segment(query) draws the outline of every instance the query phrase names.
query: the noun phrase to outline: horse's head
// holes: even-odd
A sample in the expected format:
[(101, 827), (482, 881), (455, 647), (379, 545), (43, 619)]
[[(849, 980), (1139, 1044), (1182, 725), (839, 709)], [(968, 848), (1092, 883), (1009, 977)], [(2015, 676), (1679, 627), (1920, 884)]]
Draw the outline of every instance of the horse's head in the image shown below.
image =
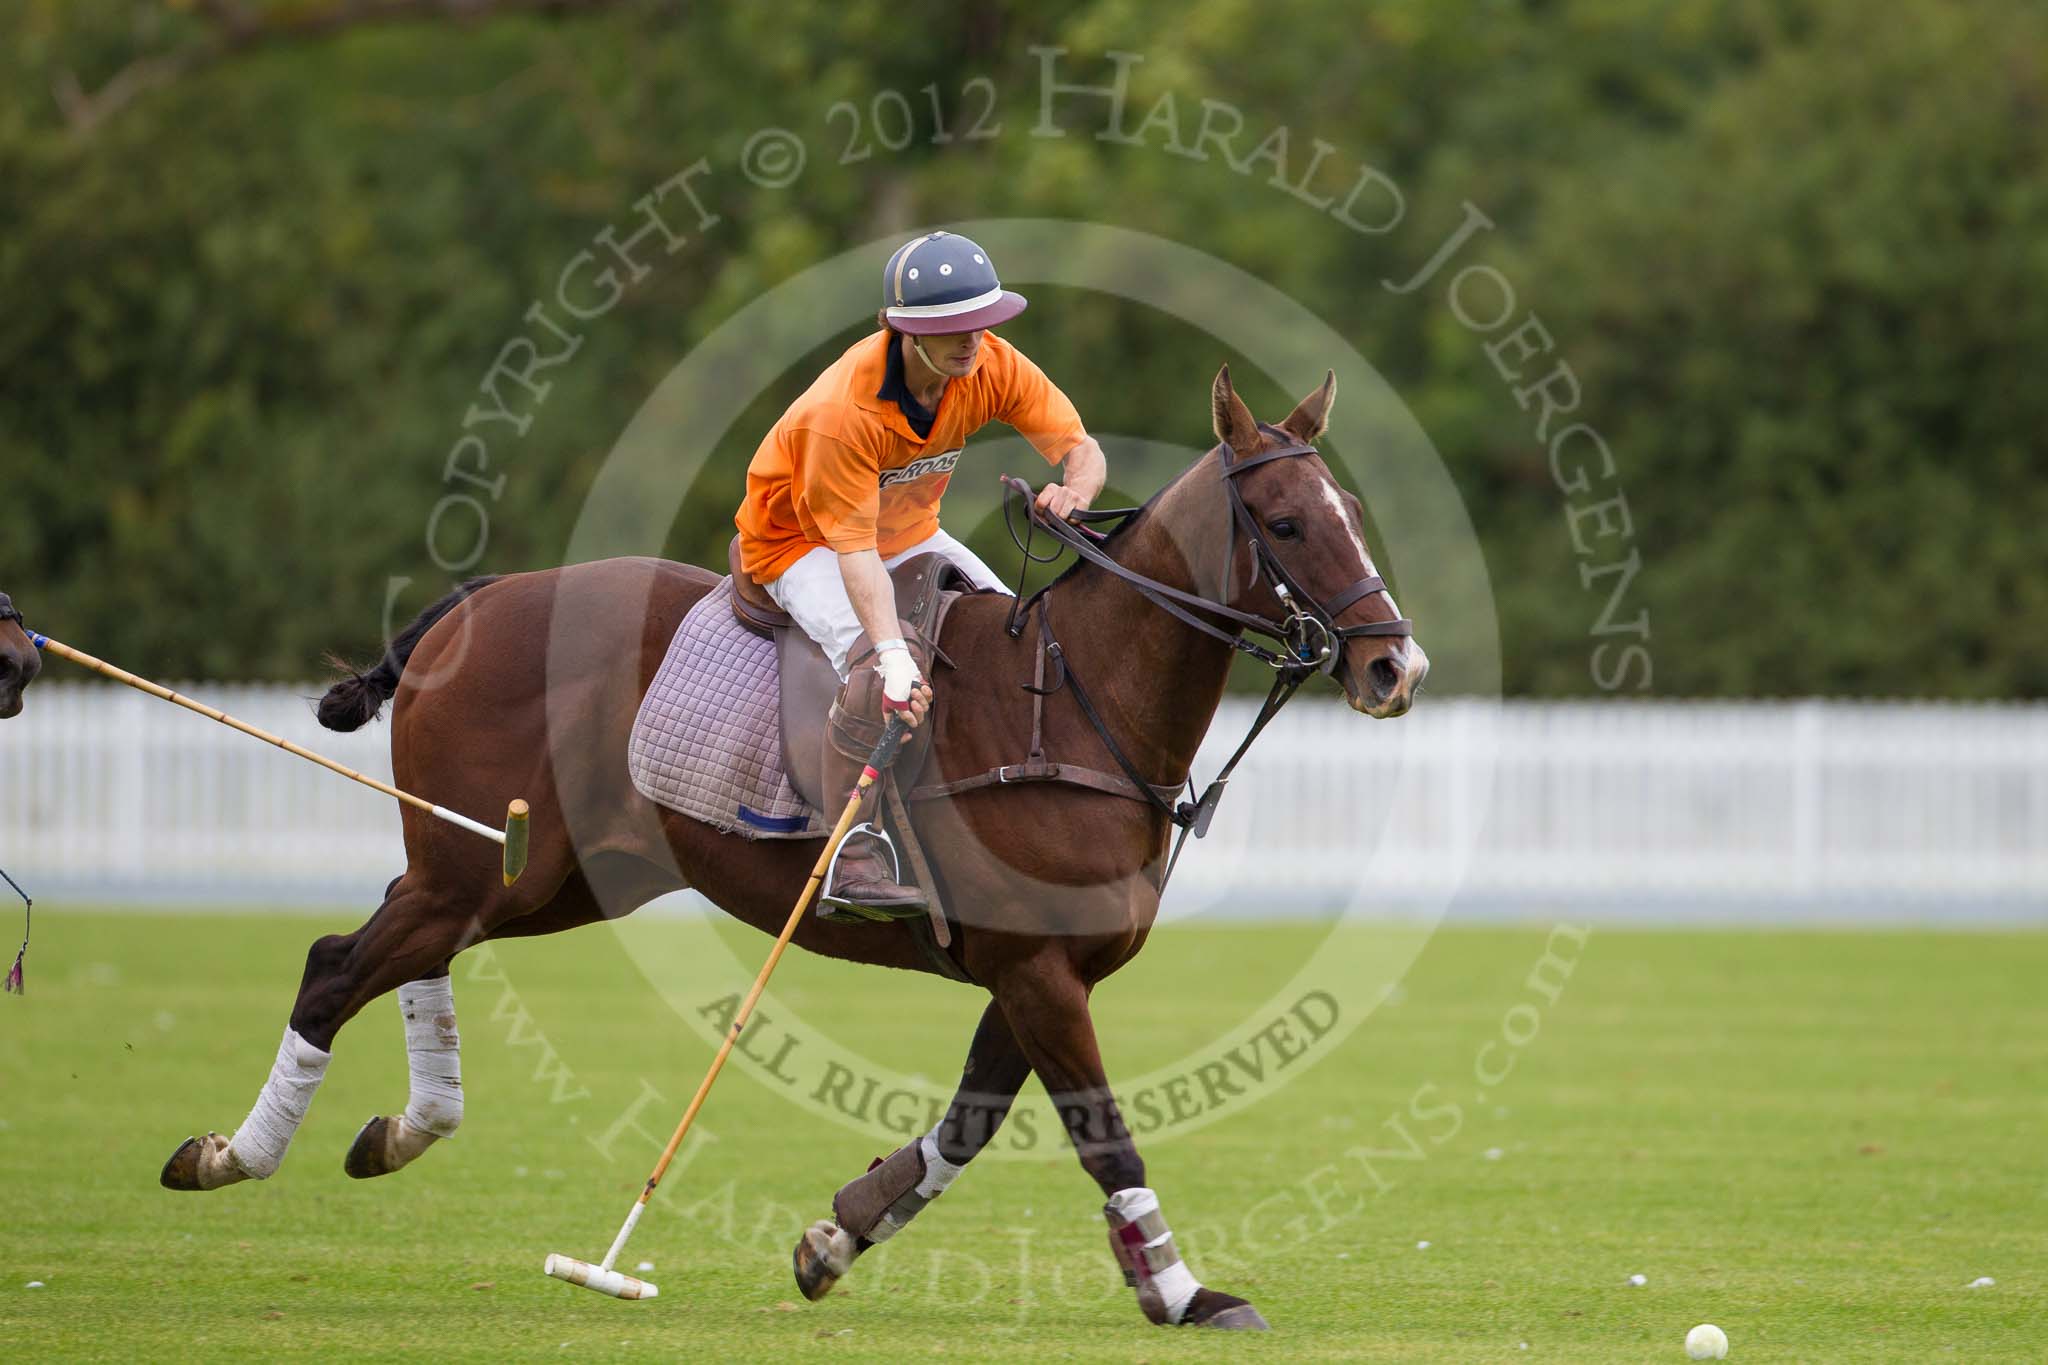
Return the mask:
[[(1340, 486), (1321, 457), (1311, 451), (1282, 457), (1273, 454), (1311, 445), (1325, 431), (1334, 394), (1334, 372), (1276, 428), (1257, 422), (1232, 389), (1227, 366), (1219, 372), (1212, 391), (1215, 431), (1224, 448), (1219, 466), (1251, 525), (1233, 527), (1240, 542), (1260, 541), (1292, 583), (1292, 590), (1258, 565), (1258, 544), (1240, 543), (1228, 580), (1238, 585), (1232, 606), (1282, 618), (1305, 612), (1340, 628), (1398, 622), (1401, 616), (1389, 592), (1373, 586), (1378, 577), (1363, 535), (1360, 500)], [(1425, 652), (1401, 626), (1399, 634), (1350, 633), (1340, 638), (1332, 671), (1354, 709), (1379, 719), (1407, 713), (1429, 666)]]
[(25, 633), (22, 616), (5, 594), (0, 592), (0, 719), (10, 719), (22, 711), (22, 695), (40, 671), (42, 658)]

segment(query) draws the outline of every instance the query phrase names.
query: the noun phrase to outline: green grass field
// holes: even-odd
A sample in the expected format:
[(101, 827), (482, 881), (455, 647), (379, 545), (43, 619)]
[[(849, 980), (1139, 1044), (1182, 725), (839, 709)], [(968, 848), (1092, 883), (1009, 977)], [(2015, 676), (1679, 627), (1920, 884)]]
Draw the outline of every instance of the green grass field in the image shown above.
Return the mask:
[[(661, 1299), (623, 1304), (543, 1278), (546, 1251), (600, 1257), (658, 1149), (651, 1139), (616, 1137), (607, 1161), (592, 1142), (651, 1082), (675, 1101), (650, 1107), (645, 1124), (664, 1136), (710, 1056), (603, 928), (497, 948), (502, 984), (455, 975), (470, 1112), (462, 1133), (392, 1178), (350, 1182), (340, 1158), (363, 1119), (404, 1105), (404, 1056), (395, 1005), (380, 1000), (341, 1036), (327, 1083), (278, 1177), (202, 1196), (161, 1191), (157, 1168), (186, 1134), (238, 1123), (274, 1054), (307, 942), (330, 925), (303, 917), (84, 914), (55, 909), (38, 920), (26, 998), (0, 1000), (0, 1341), (19, 1359), (991, 1357), (995, 1358), (1683, 1361), (1682, 1335), (1701, 1320), (1726, 1328), (1735, 1360), (2042, 1360), (2047, 1319), (2048, 935), (1594, 931), (1554, 1004), (1528, 986), (1547, 928), (1445, 931), (1433, 937), (1398, 992), (1331, 1056), (1242, 1115), (1147, 1147), (1150, 1175), (1200, 1277), (1257, 1302), (1276, 1330), (1257, 1340), (1150, 1329), (1109, 1267), (1097, 1193), (1066, 1152), (976, 1165), (900, 1239), (870, 1255), (825, 1303), (801, 1303), (787, 1273), (788, 1242), (885, 1143), (818, 1117), (747, 1072), (728, 1071), (705, 1113), (710, 1136), (641, 1225), (625, 1261), (652, 1260)], [(1301, 928), (1164, 929), (1136, 965), (1097, 992), (1097, 1017), (1113, 1076), (1172, 1063), (1195, 1037), (1257, 1006), (1327, 932)], [(969, 989), (791, 956), (778, 976), (778, 1000), (903, 1070), (954, 1076), (981, 999)], [(565, 1101), (534, 1073), (538, 1033), (588, 1095)], [(1473, 1069), (1512, 1057), (1515, 1069), (1480, 1101)], [(756, 962), (767, 941), (729, 929), (736, 952)], [(1483, 1052), (1506, 1029), (1527, 1045)]]

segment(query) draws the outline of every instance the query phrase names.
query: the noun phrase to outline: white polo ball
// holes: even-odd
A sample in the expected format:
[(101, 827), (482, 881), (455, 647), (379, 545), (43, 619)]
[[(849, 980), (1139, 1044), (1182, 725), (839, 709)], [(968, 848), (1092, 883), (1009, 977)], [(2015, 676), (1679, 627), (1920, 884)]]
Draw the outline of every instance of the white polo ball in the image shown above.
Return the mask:
[(1727, 1357), (1729, 1345), (1725, 1332), (1717, 1326), (1710, 1324), (1700, 1324), (1690, 1330), (1685, 1339), (1686, 1356), (1694, 1360), (1718, 1360)]

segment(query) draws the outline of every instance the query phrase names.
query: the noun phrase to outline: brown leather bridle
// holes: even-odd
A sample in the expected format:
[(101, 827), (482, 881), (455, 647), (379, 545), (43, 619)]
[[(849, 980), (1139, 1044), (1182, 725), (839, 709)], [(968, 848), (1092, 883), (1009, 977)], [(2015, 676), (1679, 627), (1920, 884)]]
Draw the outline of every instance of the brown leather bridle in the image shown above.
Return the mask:
[[(1221, 480), (1232, 512), (1231, 540), (1226, 553), (1222, 602), (1141, 575), (1116, 561), (1102, 546), (1108, 537), (1092, 529), (1092, 524), (1129, 519), (1143, 509), (1125, 508), (1075, 512), (1065, 519), (1046, 517), (1037, 509), (1030, 485), (1013, 476), (1003, 475), (1005, 523), (1024, 557), (1024, 568), (1058, 558), (1033, 555), (1032, 538), (1040, 529), (1080, 559), (1109, 573), (1185, 624), (1263, 662), (1275, 671), (1274, 683), (1241, 744), (1196, 800), (1169, 803), (1136, 767), (1109, 730), (1053, 634), (1045, 597), (1051, 583), (1024, 598), (1021, 578), (1007, 629), (1018, 638), (1035, 608), (1039, 618), (1042, 658), (1056, 668), (1051, 683), (1024, 688), (1040, 696), (1070, 689), (1085, 716), (1136, 791), (1182, 830), (1160, 884), (1162, 893), (1188, 837), (1204, 837), (1234, 769), (1263, 729), (1310, 676), (1335, 673), (1344, 641), (1364, 637), (1413, 637), (1412, 623), (1406, 618), (1339, 626), (1336, 617), (1365, 598), (1388, 591), (1382, 576), (1373, 573), (1354, 581), (1326, 602), (1320, 601), (1287, 570), (1244, 501), (1236, 480), (1243, 473), (1275, 460), (1316, 454), (1314, 448), (1262, 423), (1259, 432), (1280, 444), (1239, 460), (1227, 444), (1217, 446)], [(1276, 620), (1227, 605), (1240, 533), (1252, 549), (1251, 583), (1266, 573), (1285, 616)], [(1020, 538), (1012, 514), (1013, 502), (1021, 500), (1027, 510), (1026, 532)], [(1173, 785), (1193, 789), (1191, 775)], [(1263, 636), (1271, 646), (1247, 636)]]
[[(1100, 547), (1104, 537), (1080, 525), (1127, 519), (1142, 509), (1124, 508), (1077, 512), (1070, 521), (1043, 517), (1032, 502), (1028, 484), (1006, 475), (1005, 521), (1010, 520), (1010, 497), (1019, 495), (1030, 509), (1030, 530), (1043, 529), (1064, 548), (1132, 586), (1146, 598), (1190, 626), (1260, 660), (1282, 676), (1334, 673), (1343, 641), (1364, 637), (1413, 637), (1412, 622), (1404, 618), (1339, 627), (1335, 618), (1362, 599), (1389, 591), (1381, 575), (1371, 574), (1354, 581), (1326, 602), (1321, 602), (1285, 567), (1243, 499), (1237, 480), (1245, 472), (1276, 460), (1316, 454), (1315, 449), (1262, 424), (1261, 432), (1283, 444), (1237, 460), (1227, 443), (1216, 446), (1221, 479), (1232, 514), (1232, 539), (1227, 549), (1221, 602), (1161, 582), (1124, 567)], [(1286, 617), (1276, 620), (1228, 606), (1239, 534), (1252, 548), (1252, 583), (1267, 574)], [(1043, 589), (1014, 608), (1009, 631), (1020, 635), (1022, 620), (1042, 594)], [(1030, 558), (1028, 538), (1018, 539), (1012, 524), (1012, 537)], [(1245, 637), (1264, 636), (1278, 649)], [(1206, 618), (1218, 618), (1235, 628), (1227, 629)]]
[[(1310, 445), (1289, 440), (1284, 433), (1261, 424), (1260, 432), (1284, 444), (1239, 460), (1226, 443), (1217, 446), (1223, 483), (1233, 514), (1235, 529), (1243, 534), (1253, 551), (1253, 583), (1262, 570), (1272, 577), (1276, 597), (1289, 615), (1281, 624), (1281, 637), (1299, 662), (1314, 662), (1323, 673), (1333, 672), (1342, 642), (1359, 637), (1413, 637), (1412, 622), (1404, 618), (1339, 627), (1335, 619), (1351, 606), (1371, 595), (1389, 592), (1381, 575), (1371, 573), (1353, 582), (1327, 602), (1320, 602), (1298, 582), (1266, 541), (1257, 522), (1244, 501), (1236, 479), (1246, 471), (1275, 460), (1317, 454)], [(1225, 560), (1224, 598), (1230, 597), (1230, 576), (1235, 564), (1234, 542)]]

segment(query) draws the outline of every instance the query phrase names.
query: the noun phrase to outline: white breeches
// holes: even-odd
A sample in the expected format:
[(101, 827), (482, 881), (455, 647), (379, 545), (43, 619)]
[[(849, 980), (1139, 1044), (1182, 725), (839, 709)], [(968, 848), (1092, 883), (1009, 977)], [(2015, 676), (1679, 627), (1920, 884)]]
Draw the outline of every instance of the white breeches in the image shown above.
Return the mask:
[[(863, 629), (855, 614), (841, 576), (838, 553), (829, 546), (817, 546), (794, 563), (775, 580), (763, 585), (768, 595), (823, 649), (840, 678), (847, 677), (849, 653)], [(939, 553), (968, 576), (977, 588), (1009, 591), (995, 573), (970, 549), (942, 529), (926, 539), (883, 561), (890, 570), (916, 555), (929, 552)]]

